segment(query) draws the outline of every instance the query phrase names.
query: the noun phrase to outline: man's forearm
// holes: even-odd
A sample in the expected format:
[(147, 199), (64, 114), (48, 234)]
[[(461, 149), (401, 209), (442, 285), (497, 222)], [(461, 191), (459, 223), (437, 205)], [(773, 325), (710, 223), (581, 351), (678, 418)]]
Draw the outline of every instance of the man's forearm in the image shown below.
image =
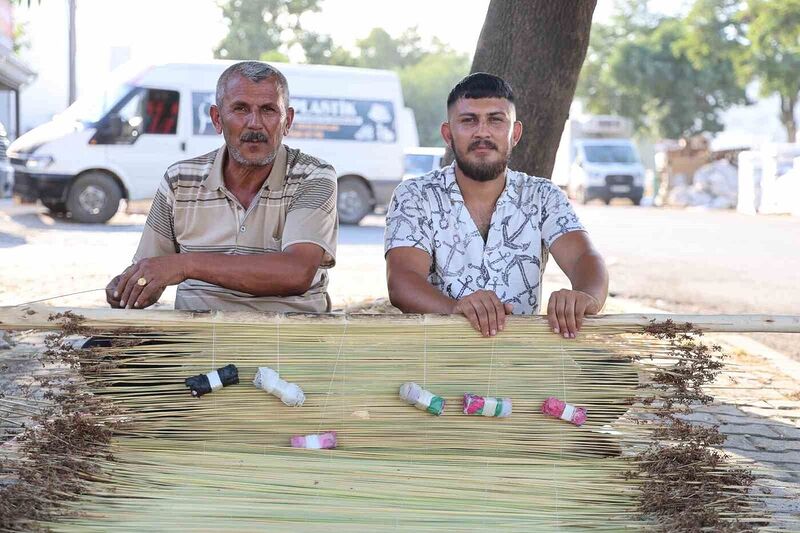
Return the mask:
[(569, 277), (572, 284), (572, 289), (586, 293), (590, 295), (598, 301), (600, 310), (603, 306), (608, 295), (608, 273), (603, 259), (597, 252), (588, 252), (581, 256), (578, 260), (573, 271)]
[(429, 283), (427, 279), (414, 272), (406, 272), (392, 273), (389, 279), (389, 296), (391, 304), (406, 313), (439, 313), (450, 314), (456, 301), (443, 294)]
[(289, 296), (302, 294), (308, 291), (318, 268), (299, 264), (296, 259), (286, 252), (276, 252), (267, 254), (240, 256), (212, 253), (188, 253), (184, 259), (186, 278), (200, 280), (234, 290), (258, 296)]

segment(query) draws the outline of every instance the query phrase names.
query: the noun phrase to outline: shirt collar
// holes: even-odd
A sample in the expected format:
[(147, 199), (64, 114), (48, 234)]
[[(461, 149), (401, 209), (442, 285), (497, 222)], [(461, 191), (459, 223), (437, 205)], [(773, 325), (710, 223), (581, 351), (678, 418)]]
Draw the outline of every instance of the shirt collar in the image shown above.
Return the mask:
[[(448, 166), (442, 169), (444, 177), (444, 186), (446, 192), (452, 201), (464, 203), (464, 201), (462, 193), (456, 179), (455, 172), (455, 161)], [(516, 189), (517, 177), (517, 172), (506, 167), (505, 186), (497, 202), (496, 206), (500, 206), (508, 202), (513, 200), (511, 196), (511, 189)]]
[[(273, 166), (264, 184), (270, 190), (281, 190), (285, 180), (287, 168), (287, 151), (285, 145), (281, 145), (278, 150)], [(207, 189), (214, 190), (218, 190), (224, 187), (224, 182), (223, 171), (226, 152), (226, 145), (223, 145), (217, 152), (210, 171), (203, 184)]]

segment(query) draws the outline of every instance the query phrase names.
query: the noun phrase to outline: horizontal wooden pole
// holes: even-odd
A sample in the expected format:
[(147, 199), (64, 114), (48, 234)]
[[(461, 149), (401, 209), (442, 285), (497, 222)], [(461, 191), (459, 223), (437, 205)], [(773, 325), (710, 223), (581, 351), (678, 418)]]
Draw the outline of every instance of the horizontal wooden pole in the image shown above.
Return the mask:
[[(464, 317), (457, 315), (430, 315), (296, 314), (283, 315), (272, 313), (240, 312), (200, 312), (165, 310), (133, 310), (53, 307), (41, 305), (25, 305), (10, 307), (0, 307), (0, 329), (54, 329), (54, 322), (47, 320), (52, 314), (70, 311), (85, 318), (85, 326), (109, 329), (140, 327), (157, 329), (173, 326), (187, 326), (209, 324), (293, 324), (314, 322), (320, 324), (382, 325), (423, 323), (427, 325), (466, 324)], [(623, 331), (638, 332), (654, 321), (658, 323), (670, 320), (677, 324), (691, 323), (695, 328), (707, 332), (767, 332), (800, 333), (800, 316), (792, 315), (693, 315), (671, 314), (618, 314), (587, 317), (584, 326), (585, 330), (612, 328)], [(545, 316), (516, 316), (509, 317), (508, 327), (512, 328), (515, 323), (535, 324), (547, 327)]]

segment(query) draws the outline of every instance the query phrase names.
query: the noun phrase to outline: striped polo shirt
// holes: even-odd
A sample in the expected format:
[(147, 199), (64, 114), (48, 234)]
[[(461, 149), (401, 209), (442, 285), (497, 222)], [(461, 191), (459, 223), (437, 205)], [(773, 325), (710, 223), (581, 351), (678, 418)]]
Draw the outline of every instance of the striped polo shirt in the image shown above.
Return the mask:
[(222, 173), (226, 152), (226, 146), (207, 154), (170, 165), (156, 192), (134, 260), (176, 253), (207, 252), (234, 255), (250, 255), (279, 252), (294, 244), (303, 243), (318, 244), (324, 251), (324, 257), (309, 290), (300, 296), (256, 296), (190, 278), (178, 285), (175, 309), (196, 310), (237, 310), (291, 312), (324, 312), (330, 310), (330, 300), (327, 293), (328, 275), (326, 270), (334, 266), (338, 228), (336, 205), (336, 176), (332, 165), (284, 145), (279, 149), (272, 169), (259, 192), (246, 209), (226, 187)]

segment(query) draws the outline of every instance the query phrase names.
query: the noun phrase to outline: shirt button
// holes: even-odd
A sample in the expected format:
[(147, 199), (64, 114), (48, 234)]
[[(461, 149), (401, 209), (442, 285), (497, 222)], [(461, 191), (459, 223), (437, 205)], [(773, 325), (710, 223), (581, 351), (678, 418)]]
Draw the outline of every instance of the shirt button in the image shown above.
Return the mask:
[(243, 224), (240, 228), (240, 232), (245, 232), (246, 230), (246, 228)]

